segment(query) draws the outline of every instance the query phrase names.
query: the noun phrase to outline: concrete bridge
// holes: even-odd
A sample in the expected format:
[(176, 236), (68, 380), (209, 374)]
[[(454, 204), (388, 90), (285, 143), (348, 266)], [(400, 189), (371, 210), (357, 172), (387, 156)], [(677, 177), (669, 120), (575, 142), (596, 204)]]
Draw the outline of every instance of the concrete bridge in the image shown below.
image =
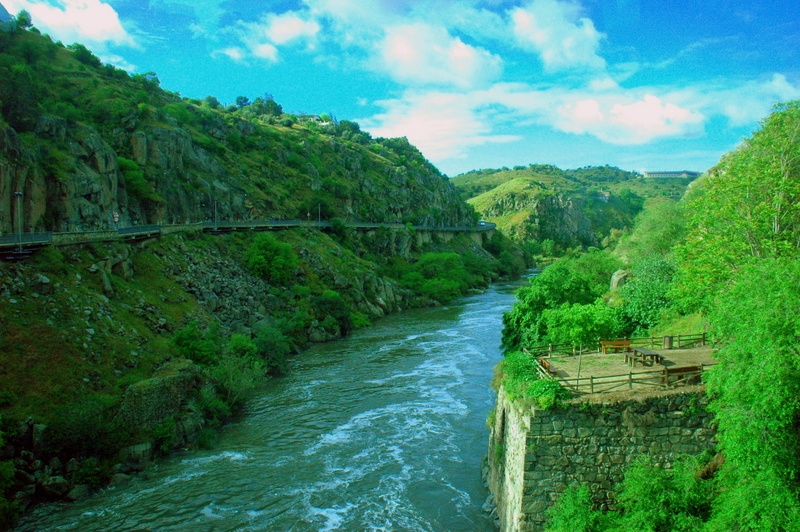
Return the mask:
[[(242, 231), (264, 231), (283, 230), (295, 228), (316, 228), (322, 230), (330, 230), (333, 226), (331, 222), (294, 220), (262, 220), (243, 222), (222, 222), (208, 221), (192, 224), (178, 224), (133, 226), (109, 230), (68, 232), (47, 232), (11, 234), (0, 236), (0, 260), (21, 260), (27, 258), (40, 248), (51, 245), (61, 246), (110, 241), (137, 241), (182, 232), (205, 232), (216, 235)], [(416, 231), (441, 235), (447, 240), (459, 233), (474, 234), (479, 245), (484, 237), (493, 235), (497, 225), (486, 222), (481, 222), (474, 226), (448, 226), (408, 225), (397, 223), (358, 222), (344, 222), (345, 227), (363, 231), (373, 231), (383, 228), (396, 231), (411, 228)]]

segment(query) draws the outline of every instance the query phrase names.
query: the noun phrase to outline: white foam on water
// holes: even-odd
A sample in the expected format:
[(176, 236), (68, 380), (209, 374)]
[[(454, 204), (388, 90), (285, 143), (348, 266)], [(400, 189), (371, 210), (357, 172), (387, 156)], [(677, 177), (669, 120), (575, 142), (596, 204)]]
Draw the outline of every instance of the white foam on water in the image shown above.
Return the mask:
[(349, 503), (342, 507), (320, 508), (314, 507), (310, 508), (310, 515), (321, 517), (326, 521), (319, 529), (322, 532), (327, 532), (337, 530), (341, 527), (344, 522), (345, 518), (350, 510), (357, 506), (354, 504)]

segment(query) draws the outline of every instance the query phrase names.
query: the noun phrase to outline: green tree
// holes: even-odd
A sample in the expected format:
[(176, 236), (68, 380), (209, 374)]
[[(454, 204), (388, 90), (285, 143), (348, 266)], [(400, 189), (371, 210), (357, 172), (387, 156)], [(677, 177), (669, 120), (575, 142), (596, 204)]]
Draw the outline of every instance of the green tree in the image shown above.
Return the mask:
[(685, 311), (706, 310), (712, 306), (715, 295), (722, 291), (736, 270), (745, 264), (769, 257), (796, 257), (800, 238), (800, 149), (800, 100), (778, 105), (756, 133), (736, 150), (724, 156), (718, 165), (708, 172), (707, 177), (696, 184), (697, 189), (687, 207), (689, 214), (689, 229), (685, 242), (676, 249), (680, 265), (676, 278), (674, 296)]
[(633, 230), (630, 235), (623, 238), (615, 250), (615, 254), (634, 262), (656, 255), (664, 256), (671, 254), (673, 247), (682, 240), (686, 233), (686, 223), (683, 204), (668, 198), (655, 198), (647, 201), (645, 209), (636, 217)]
[(593, 305), (596, 299), (608, 291), (611, 275), (620, 265), (620, 261), (607, 252), (596, 250), (574, 257), (564, 257), (543, 270), (541, 274), (532, 278), (529, 285), (521, 288), (517, 292), (517, 300), (512, 309), (503, 315), (503, 346), (507, 349), (512, 349), (526, 345), (533, 345), (545, 341), (546, 323), (542, 322), (542, 313), (547, 309), (556, 309), (565, 304)]
[(709, 316), (713, 336), (722, 346), (715, 356), (719, 362), (707, 378), (709, 393), (714, 398), (709, 407), (717, 415), (719, 447), (727, 458), (720, 476), (724, 487), (715, 502), (713, 530), (796, 530), (800, 519), (798, 500), (800, 473), (800, 439), (797, 429), (800, 418), (800, 355), (797, 348), (800, 343), (800, 263), (793, 259), (765, 259), (740, 269), (728, 290), (722, 294)]
[(659, 321), (664, 310), (670, 307), (671, 302), (668, 296), (675, 270), (675, 264), (657, 254), (649, 258), (643, 259), (633, 265), (633, 279), (621, 287), (620, 292), (623, 298), (623, 312), (630, 322), (644, 332), (655, 326)]
[(272, 233), (260, 233), (245, 252), (243, 258), (250, 271), (266, 280), (272, 284), (285, 286), (289, 283), (299, 265), (299, 260), (290, 243), (280, 242)]
[(179, 353), (182, 357), (191, 359), (201, 364), (210, 365), (214, 363), (222, 350), (222, 343), (219, 334), (219, 324), (215, 322), (205, 330), (201, 329), (197, 321), (192, 321), (186, 327), (176, 330), (173, 336), (172, 341)]
[(625, 330), (625, 325), (619, 309), (611, 307), (601, 300), (597, 300), (592, 304), (571, 304), (565, 303), (557, 308), (546, 309), (542, 312), (537, 331), (541, 343), (568, 343), (573, 345), (596, 346), (599, 338), (615, 338), (621, 336)]
[(288, 370), (287, 357), (291, 349), (291, 342), (280, 329), (274, 326), (265, 326), (260, 328), (256, 334), (254, 341), (257, 351), (257, 355), (266, 362), (266, 369), (275, 373), (282, 374)]
[(30, 29), (33, 25), (31, 16), (29, 12), (25, 10), (20, 10), (16, 17), (16, 24), (18, 28), (26, 29)]
[(225, 395), (225, 402), (234, 407), (246, 400), (263, 380), (266, 368), (264, 362), (253, 356), (240, 356), (233, 354), (224, 354), (217, 362), (209, 372)]

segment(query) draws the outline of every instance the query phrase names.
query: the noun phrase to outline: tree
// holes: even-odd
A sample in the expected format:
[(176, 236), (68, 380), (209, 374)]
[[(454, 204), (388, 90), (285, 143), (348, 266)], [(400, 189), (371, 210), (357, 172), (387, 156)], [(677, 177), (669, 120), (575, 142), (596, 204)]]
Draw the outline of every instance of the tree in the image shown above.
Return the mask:
[(209, 95), (209, 96), (205, 97), (203, 101), (204, 105), (207, 105), (209, 108), (214, 109), (218, 109), (221, 105), (221, 104), (217, 98)]
[(257, 236), (245, 252), (243, 257), (248, 268), (255, 274), (273, 284), (282, 285), (288, 284), (299, 264), (299, 260), (290, 244), (281, 242), (271, 233), (263, 233)]
[(33, 25), (31, 16), (29, 12), (25, 10), (20, 10), (16, 17), (16, 24), (18, 28), (27, 29), (31, 28)]
[(91, 67), (100, 68), (102, 65), (101, 61), (87, 48), (83, 45), (79, 43), (74, 43), (66, 47), (72, 51), (78, 61)]
[(633, 279), (621, 287), (620, 292), (624, 301), (623, 306), (623, 312), (633, 325), (638, 327), (645, 332), (659, 323), (662, 312), (672, 304), (668, 296), (675, 270), (674, 263), (657, 255), (636, 262), (632, 269)]
[(708, 388), (712, 401), (709, 408), (717, 415), (719, 447), (727, 459), (720, 474), (723, 488), (714, 506), (713, 530), (796, 530), (800, 512), (797, 496), (800, 491), (800, 439), (797, 428), (800, 417), (800, 351), (800, 316), (797, 311), (800, 300), (800, 264), (795, 259), (781, 258), (763, 260), (745, 267), (736, 273), (732, 283), (709, 315), (713, 338), (722, 345), (715, 356), (720, 363), (708, 374)]
[(800, 245), (800, 149), (800, 100), (778, 105), (757, 131), (736, 150), (728, 154), (699, 183), (687, 207), (689, 214), (689, 229), (685, 242), (676, 249), (680, 265), (676, 278), (675, 296), (685, 311), (708, 310), (713, 304), (713, 300), (742, 265), (772, 257), (797, 256)]
[(241, 109), (251, 104), (248, 97), (244, 96), (239, 96), (235, 99), (235, 103), (238, 108)]

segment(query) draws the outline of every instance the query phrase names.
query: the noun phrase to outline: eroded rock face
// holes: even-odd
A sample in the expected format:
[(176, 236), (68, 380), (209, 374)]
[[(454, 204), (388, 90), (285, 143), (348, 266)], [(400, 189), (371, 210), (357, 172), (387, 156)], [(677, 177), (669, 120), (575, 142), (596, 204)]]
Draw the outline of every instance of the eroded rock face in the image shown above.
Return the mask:
[(511, 195), (499, 197), (496, 203), (483, 211), (483, 215), (489, 218), (501, 217), (512, 213), (531, 212), (527, 219), (508, 230), (511, 237), (518, 241), (527, 240), (543, 241), (548, 238), (559, 244), (569, 246), (579, 245), (588, 246), (598, 246), (598, 241), (592, 230), (592, 223), (583, 212), (578, 200), (559, 194), (542, 195), (531, 193), (524, 195)]
[(177, 360), (165, 364), (152, 378), (137, 382), (129, 387), (123, 398), (118, 415), (126, 425), (141, 428), (145, 430), (154, 428), (169, 418), (175, 419), (182, 412), (184, 404), (197, 393), (203, 384), (202, 370), (190, 360)]
[[(265, 151), (258, 176), (239, 167), (236, 153), (210, 153), (195, 143), (191, 135), (175, 121), (168, 127), (131, 123), (106, 135), (86, 125), (74, 125), (59, 117), (39, 116), (35, 131), (38, 144), (29, 149), (12, 127), (0, 128), (0, 233), (10, 233), (18, 228), (14, 191), (22, 192), (22, 231), (76, 231), (105, 230), (139, 224), (193, 223), (211, 219), (230, 220), (297, 217), (296, 207), (290, 199), (294, 184), (284, 191), (285, 198), (245, 193), (255, 178), (278, 183), (289, 179), (302, 181), (298, 186), (318, 191), (326, 191), (325, 176), (337, 175), (336, 181), (348, 191), (337, 193), (338, 210), (346, 219), (391, 222), (411, 219), (418, 225), (471, 225), (473, 213), (459, 198), (450, 181), (425, 163), (399, 166), (378, 158), (365, 163), (363, 151), (334, 136), (326, 143), (304, 141), (297, 147)], [(221, 120), (205, 125), (207, 134), (223, 142), (230, 135), (259, 135), (253, 124), (241, 121), (228, 124)], [(121, 155), (137, 164), (152, 191), (151, 197), (143, 196), (141, 190), (127, 184), (119, 159)], [(299, 155), (302, 175), (287, 177), (280, 167)], [(324, 169), (312, 161), (327, 160)]]

